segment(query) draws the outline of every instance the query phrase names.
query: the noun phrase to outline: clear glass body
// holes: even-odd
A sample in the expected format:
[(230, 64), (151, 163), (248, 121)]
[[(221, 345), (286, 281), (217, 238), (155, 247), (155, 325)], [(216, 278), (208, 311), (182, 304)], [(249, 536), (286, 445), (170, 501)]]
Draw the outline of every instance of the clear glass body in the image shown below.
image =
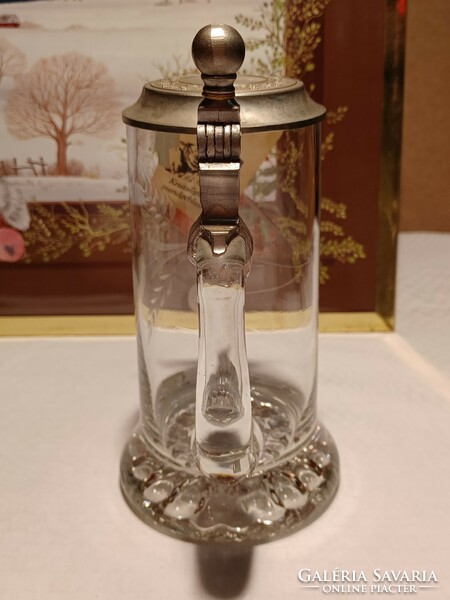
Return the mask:
[[(337, 453), (329, 435), (316, 419), (319, 240), (319, 125), (299, 129), (243, 135), (242, 151), (240, 215), (254, 237), (250, 271), (237, 261), (217, 265), (206, 260), (199, 269), (189, 262), (187, 251), (188, 231), (200, 212), (195, 137), (127, 128), (133, 251), (133, 270), (137, 328), (141, 413), (140, 422), (124, 452), (122, 464), (122, 487), (129, 504), (142, 519), (169, 533), (189, 539), (224, 541), (261, 541), (302, 526), (325, 507), (337, 488)], [(209, 463), (232, 439), (230, 460), (223, 462), (223, 474), (238, 473), (231, 485), (208, 477)]]

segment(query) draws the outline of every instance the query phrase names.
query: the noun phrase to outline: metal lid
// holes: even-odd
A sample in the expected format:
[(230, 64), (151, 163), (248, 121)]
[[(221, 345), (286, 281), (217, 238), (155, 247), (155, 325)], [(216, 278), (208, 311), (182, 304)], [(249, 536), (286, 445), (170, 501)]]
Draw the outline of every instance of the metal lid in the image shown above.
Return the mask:
[[(140, 128), (170, 132), (197, 133), (197, 113), (203, 90), (209, 89), (215, 93), (227, 95), (230, 90), (235, 94), (240, 106), (241, 130), (245, 132), (263, 131), (302, 127), (321, 120), (325, 114), (325, 108), (312, 100), (307, 93), (302, 82), (282, 77), (238, 76), (235, 80), (235, 73), (242, 63), (245, 53), (245, 48), (242, 38), (236, 30), (227, 25), (210, 25), (201, 29), (194, 38), (192, 49), (194, 62), (203, 75), (191, 75), (173, 79), (158, 80), (145, 85), (138, 101), (123, 112), (123, 119), (126, 124)], [(230, 88), (230, 75), (235, 86)], [(222, 86), (224, 92), (217, 92)], [(228, 74), (226, 78), (222, 78), (223, 74)]]

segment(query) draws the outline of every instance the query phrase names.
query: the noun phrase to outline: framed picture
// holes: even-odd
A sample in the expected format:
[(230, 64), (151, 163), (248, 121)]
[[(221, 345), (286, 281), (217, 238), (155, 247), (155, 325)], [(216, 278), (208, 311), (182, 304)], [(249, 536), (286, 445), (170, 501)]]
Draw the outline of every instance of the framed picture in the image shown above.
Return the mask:
[(226, 22), (238, 28), (247, 43), (245, 71), (286, 75), (304, 80), (312, 96), (328, 108), (322, 139), (321, 329), (331, 331), (386, 330), (393, 329), (403, 77), (405, 1), (399, 0), (283, 0), (239, 2), (158, 0), (146, 13), (140, 6), (109, 6), (104, 0), (92, 4), (48, 2), (46, 10), (31, 3), (10, 3), (0, 14), (0, 335), (107, 334), (130, 333), (134, 331), (126, 153), (121, 109), (135, 101), (146, 80), (171, 77), (194, 70), (188, 51), (196, 31), (207, 22)]

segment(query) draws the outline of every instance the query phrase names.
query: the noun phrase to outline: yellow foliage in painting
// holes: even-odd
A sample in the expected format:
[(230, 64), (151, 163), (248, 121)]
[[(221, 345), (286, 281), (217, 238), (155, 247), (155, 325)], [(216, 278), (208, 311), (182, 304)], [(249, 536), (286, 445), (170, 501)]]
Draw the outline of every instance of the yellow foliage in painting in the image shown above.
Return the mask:
[(74, 205), (62, 203), (57, 212), (54, 206), (47, 206), (40, 204), (33, 204), (33, 215), (31, 228), (23, 234), (27, 251), (25, 262), (31, 262), (31, 258), (39, 258), (45, 262), (57, 260), (73, 247), (77, 247), (86, 259), (95, 251), (104, 251), (109, 244), (116, 245), (123, 244), (125, 249), (129, 250), (131, 234), (129, 224), (129, 211), (127, 202), (115, 207), (105, 204), (97, 204), (95, 213), (89, 214), (86, 205), (82, 203)]
[(73, 244), (73, 240), (70, 232), (60, 225), (58, 216), (55, 212), (54, 206), (49, 208), (36, 203), (33, 207), (33, 212), (30, 229), (23, 234), (26, 250), (25, 262), (31, 262), (32, 258), (40, 258), (45, 262), (49, 262), (55, 260), (69, 251)]
[[(252, 71), (257, 74), (285, 75), (299, 80), (304, 73), (314, 71), (314, 54), (321, 42), (319, 17), (323, 14), (330, 0), (268, 0), (262, 3), (255, 17), (238, 15), (235, 20), (256, 35), (246, 42), (247, 50), (264, 49), (264, 58), (252, 59)], [(337, 203), (328, 198), (322, 198), (321, 203), (322, 214), (320, 243), (322, 259), (330, 259), (342, 263), (353, 264), (356, 260), (365, 258), (364, 246), (346, 234), (343, 226), (338, 221), (347, 219), (347, 206), (343, 203)], [(296, 143), (293, 139), (286, 146), (285, 155), (280, 154), (278, 159), (283, 167), (283, 182), (280, 190), (287, 194), (302, 215), (307, 216), (307, 208), (300, 200), (296, 184), (301, 156)], [(305, 243), (306, 232), (299, 230), (296, 219), (284, 218), (277, 220), (277, 225), (292, 249), (293, 265), (300, 265), (302, 257), (306, 255), (309, 250)], [(325, 123), (328, 128), (343, 122), (349, 107), (343, 105), (327, 112)], [(328, 130), (322, 140), (320, 150), (321, 161), (334, 149), (335, 132)], [(329, 267), (322, 261), (320, 268), (320, 280), (323, 284), (330, 278)], [(312, 84), (310, 91), (315, 88)]]

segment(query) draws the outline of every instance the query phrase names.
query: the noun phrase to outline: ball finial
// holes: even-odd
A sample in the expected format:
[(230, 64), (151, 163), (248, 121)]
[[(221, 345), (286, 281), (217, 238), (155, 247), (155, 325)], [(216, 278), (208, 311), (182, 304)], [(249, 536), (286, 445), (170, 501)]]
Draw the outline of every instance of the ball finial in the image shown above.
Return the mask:
[(192, 44), (192, 56), (196, 66), (202, 74), (213, 76), (235, 75), (241, 66), (245, 56), (245, 44), (240, 34), (231, 26), (218, 24), (220, 25), (208, 25), (202, 28), (196, 35)]

